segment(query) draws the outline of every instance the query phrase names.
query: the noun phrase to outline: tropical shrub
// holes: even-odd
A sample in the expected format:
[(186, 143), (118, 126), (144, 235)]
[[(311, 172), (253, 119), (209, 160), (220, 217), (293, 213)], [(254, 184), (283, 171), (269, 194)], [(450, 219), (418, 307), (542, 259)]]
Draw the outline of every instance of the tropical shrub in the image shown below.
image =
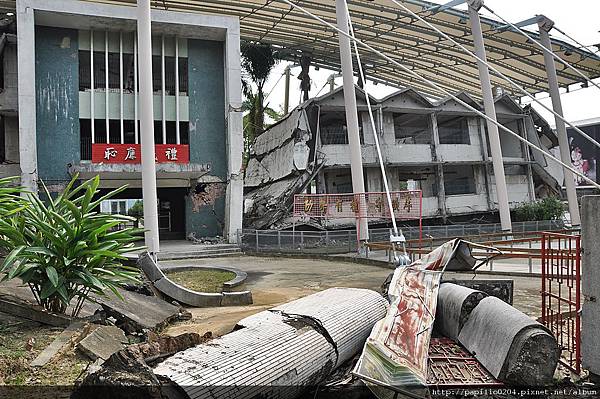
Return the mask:
[(517, 221), (533, 221), (556, 220), (561, 219), (565, 211), (565, 207), (563, 203), (560, 199), (553, 197), (548, 197), (538, 201), (523, 204), (513, 210), (513, 218)]
[(20, 198), (0, 180), (0, 204), (10, 205), (6, 215), (0, 219), (0, 247), (8, 254), (0, 268), (0, 272), (6, 273), (2, 281), (18, 278), (29, 286), (39, 304), (49, 311), (66, 314), (68, 307), (72, 306), (71, 316), (77, 316), (85, 301), (90, 298), (90, 294), (105, 295), (109, 290), (122, 299), (118, 288), (127, 282), (137, 282), (138, 269), (123, 265), (124, 255), (143, 248), (136, 248), (135, 243), (140, 237), (142, 230), (132, 228), (121, 228), (124, 222), (133, 221), (132, 217), (99, 213), (99, 206), (101, 202), (114, 196), (127, 187), (122, 187), (98, 198), (99, 177), (95, 177), (75, 187), (76, 176), (56, 198), (51, 196), (46, 187), (42, 184), (45, 201), (34, 195), (28, 195), (27, 199)]

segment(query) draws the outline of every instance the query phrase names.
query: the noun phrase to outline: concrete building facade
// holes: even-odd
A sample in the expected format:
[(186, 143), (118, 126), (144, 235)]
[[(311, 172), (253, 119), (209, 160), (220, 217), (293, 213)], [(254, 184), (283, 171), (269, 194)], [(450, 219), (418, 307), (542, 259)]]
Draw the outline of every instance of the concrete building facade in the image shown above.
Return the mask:
[[(376, 129), (391, 190), (421, 190), (423, 197), (423, 218), (444, 218), (497, 211), (496, 190), (485, 120), (454, 100), (448, 99), (433, 102), (413, 89), (407, 88), (380, 100), (371, 97)], [(251, 226), (263, 228), (260, 222), (266, 218), (252, 218), (255, 213), (265, 214), (265, 210), (280, 206), (287, 206), (288, 202), (276, 197), (305, 191), (331, 194), (352, 192), (350, 164), (342, 87), (305, 103), (257, 138), (245, 176), (246, 198), (245, 210)], [(557, 178), (541, 153), (528, 149), (520, 140), (501, 130), (500, 137), (511, 208), (560, 190)], [(557, 144), (556, 137), (547, 124), (533, 110), (523, 108), (508, 95), (502, 94), (496, 98), (497, 117), (500, 123), (544, 148), (551, 148)], [(383, 192), (382, 178), (364, 92), (357, 88), (357, 101), (366, 192)], [(480, 109), (482, 104), (465, 94), (458, 94), (462, 100)], [(328, 220), (329, 225), (336, 225), (336, 220)], [(295, 145), (290, 146), (290, 137), (294, 138)], [(296, 176), (304, 176), (300, 185)]]
[[(54, 192), (59, 191), (76, 173), (83, 179), (100, 175), (102, 191), (128, 184), (128, 189), (119, 195), (121, 199), (133, 200), (141, 198), (141, 163), (137, 58), (136, 8), (68, 0), (17, 0), (17, 29), (16, 36), (8, 33), (3, 55), (5, 89), (0, 95), (10, 100), (2, 102), (4, 141), (4, 162), (0, 167), (1, 175), (20, 175), (23, 186), (35, 190), (41, 180)], [(192, 234), (198, 237), (227, 236), (233, 243), (242, 218), (243, 178), (241, 174), (242, 134), (239, 22), (238, 18), (152, 10), (154, 111), (154, 131), (157, 159), (157, 176), (160, 238), (183, 238)]]

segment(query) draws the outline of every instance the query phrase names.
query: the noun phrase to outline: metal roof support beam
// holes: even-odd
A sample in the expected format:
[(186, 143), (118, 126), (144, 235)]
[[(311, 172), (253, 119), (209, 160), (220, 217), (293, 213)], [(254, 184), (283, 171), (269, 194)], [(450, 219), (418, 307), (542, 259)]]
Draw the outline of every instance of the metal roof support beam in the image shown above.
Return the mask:
[[(553, 109), (560, 117), (555, 115), (555, 120), (559, 144), (561, 160), (566, 164), (571, 164), (571, 160), (570, 149), (565, 122), (562, 117), (564, 116), (557, 77), (555, 61), (551, 53), (544, 51), (544, 58), (548, 77), (549, 91), (551, 97)], [(575, 184), (575, 175), (569, 170), (563, 167), (564, 173), (564, 177), (572, 226), (580, 226), (581, 222)], [(541, 43), (548, 49), (552, 48), (549, 32), (554, 27), (554, 22), (544, 16), (538, 20), (539, 31)]]
[[(346, 0), (336, 0), (336, 13), (338, 29), (347, 35), (339, 34), (339, 44), (340, 60), (343, 80), (345, 107), (347, 132), (350, 151), (351, 170), (353, 190), (354, 194), (361, 194), (365, 193), (360, 138), (355, 90), (351, 48), (349, 36), (348, 10)], [(369, 239), (368, 220), (360, 214), (366, 211), (366, 204), (358, 204), (359, 214), (357, 225), (358, 237), (360, 241), (365, 241)], [(359, 195), (359, 201), (365, 202), (365, 195)]]
[[(494, 100), (487, 61), (481, 23), (478, 10), (482, 7), (483, 0), (468, 0), (469, 14), (475, 51), (476, 55), (479, 57), (478, 64), (485, 112), (488, 117), (496, 122), (496, 113)], [(498, 126), (490, 120), (486, 120), (495, 179), (497, 198), (501, 224), (503, 231), (511, 231), (512, 227), (507, 188), (500, 140)]]
[(429, 11), (433, 13), (433, 14), (444, 11), (446, 10), (465, 3), (468, 0), (454, 0), (442, 5), (435, 6), (430, 8), (424, 11)]

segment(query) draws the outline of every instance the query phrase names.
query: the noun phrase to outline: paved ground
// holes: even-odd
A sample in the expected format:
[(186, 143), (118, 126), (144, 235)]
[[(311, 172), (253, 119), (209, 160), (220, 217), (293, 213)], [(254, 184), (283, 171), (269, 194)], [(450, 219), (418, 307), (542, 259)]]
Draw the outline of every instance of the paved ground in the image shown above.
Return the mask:
[[(331, 287), (352, 287), (373, 289), (379, 291), (380, 286), (391, 270), (375, 266), (357, 264), (350, 262), (313, 259), (299, 259), (279, 257), (263, 257), (242, 256), (211, 259), (172, 261), (161, 262), (161, 266), (180, 265), (202, 265), (229, 266), (248, 272), (248, 280), (240, 289), (248, 289), (252, 291), (254, 304), (250, 306), (215, 308), (209, 309), (190, 309), (194, 317), (190, 322), (170, 327), (167, 332), (174, 335), (187, 331), (195, 331), (201, 333), (211, 331), (216, 335), (221, 335), (231, 330), (237, 321), (247, 316), (285, 302)], [(540, 316), (540, 279), (531, 277), (515, 277), (514, 301), (517, 308), (534, 317)], [(471, 278), (473, 274), (465, 274), (447, 273), (447, 278), (455, 277), (460, 279)], [(506, 276), (480, 275), (476, 278), (487, 279), (506, 279)]]

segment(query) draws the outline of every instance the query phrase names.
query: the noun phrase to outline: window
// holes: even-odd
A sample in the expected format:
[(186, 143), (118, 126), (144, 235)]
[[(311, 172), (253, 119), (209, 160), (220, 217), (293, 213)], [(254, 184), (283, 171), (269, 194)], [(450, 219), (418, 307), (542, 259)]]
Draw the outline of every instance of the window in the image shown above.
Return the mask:
[(438, 125), (438, 131), (440, 142), (440, 144), (470, 144), (468, 121), (466, 117), (462, 116), (458, 116), (438, 115), (437, 119)]
[(465, 166), (461, 165), (452, 165), (450, 166), (444, 166), (444, 184), (446, 195), (457, 195), (476, 194), (475, 175), (473, 166), (469, 165)]
[[(518, 139), (509, 133), (499, 128), (499, 134), (501, 145), (502, 153), (503, 157), (519, 158), (523, 158), (523, 151), (521, 143)], [(522, 127), (522, 123), (520, 119), (516, 120), (508, 121), (499, 121), (503, 126), (518, 134), (523, 137)]]
[(431, 117), (427, 114), (394, 114), (394, 128), (396, 143), (401, 144), (431, 144), (432, 138)]
[[(98, 90), (106, 90), (106, 76), (105, 51), (94, 51), (94, 87)], [(90, 51), (81, 50), (79, 53), (79, 91), (84, 91), (89, 90), (91, 86), (90, 77)], [(123, 87), (125, 92), (130, 93), (134, 92), (135, 81), (134, 70), (134, 54), (123, 53)], [(119, 79), (120, 73), (120, 54), (112, 52), (108, 54), (109, 89), (114, 90), (120, 90), (120, 85)], [(166, 95), (175, 95), (176, 90), (175, 85), (175, 57), (165, 57), (165, 83)], [(155, 55), (153, 58), (153, 88), (154, 92), (162, 92), (162, 64), (161, 56)], [(179, 92), (184, 94), (188, 92), (188, 59), (180, 56), (179, 61)]]
[[(321, 140), (323, 145), (332, 144), (348, 144), (348, 138), (345, 114), (344, 112), (327, 112), (320, 115), (320, 128)], [(359, 116), (359, 123), (360, 141), (362, 145), (364, 143), (363, 136), (362, 121)]]
[[(91, 126), (90, 119), (80, 119), (80, 148), (82, 160), (92, 160), (92, 149)], [(124, 140), (123, 144), (131, 144), (135, 143), (135, 125), (133, 120), (123, 120), (124, 130)], [(106, 121), (104, 119), (95, 121), (95, 143), (106, 143)], [(120, 128), (120, 120), (109, 120), (110, 136), (110, 143), (121, 143)], [(168, 121), (166, 126), (167, 138), (167, 144), (176, 144), (176, 122)], [(180, 144), (189, 145), (189, 122), (180, 122)], [(155, 144), (162, 144), (162, 121), (155, 121), (154, 128)]]

